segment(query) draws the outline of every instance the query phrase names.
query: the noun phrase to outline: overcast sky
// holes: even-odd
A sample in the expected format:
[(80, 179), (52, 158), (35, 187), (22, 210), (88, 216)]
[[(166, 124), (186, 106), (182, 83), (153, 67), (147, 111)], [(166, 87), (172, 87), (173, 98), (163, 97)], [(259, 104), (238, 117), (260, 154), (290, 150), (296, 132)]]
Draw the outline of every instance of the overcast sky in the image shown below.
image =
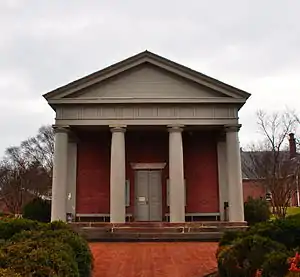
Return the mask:
[(19, 144), (23, 140), (35, 134), (42, 124), (53, 124), (54, 114), (43, 98), (42, 94), (92, 72), (142, 51), (146, 49), (199, 71), (210, 76), (252, 93), (251, 97), (240, 113), (240, 120), (243, 125), (240, 134), (241, 145), (246, 145), (257, 138), (257, 130), (255, 112), (259, 109), (270, 111), (288, 108), (300, 110), (300, 1), (278, 0), (225, 0), (211, 1), (197, 0), (192, 1), (172, 0), (125, 0), (111, 1), (91, 0), (0, 0), (0, 156), (6, 147)]

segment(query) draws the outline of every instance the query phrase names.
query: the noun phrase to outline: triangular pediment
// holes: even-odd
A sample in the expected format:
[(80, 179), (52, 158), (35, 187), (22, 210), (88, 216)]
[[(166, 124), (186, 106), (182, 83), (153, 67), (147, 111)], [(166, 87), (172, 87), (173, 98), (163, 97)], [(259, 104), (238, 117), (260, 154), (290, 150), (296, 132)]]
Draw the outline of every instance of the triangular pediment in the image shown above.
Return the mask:
[(168, 60), (152, 53), (146, 51), (95, 73), (64, 86), (44, 95), (50, 104), (68, 103), (80, 103), (80, 101), (98, 102), (113, 103), (117, 101), (127, 103), (131, 100), (138, 100), (142, 102), (150, 100), (169, 102), (185, 100), (188, 101), (204, 101), (213, 102), (224, 101), (243, 104), (250, 95), (250, 94), (202, 74)]
[(94, 98), (100, 98), (104, 99), (113, 98), (142, 98), (146, 99), (153, 98), (206, 98), (225, 97), (226, 95), (174, 74), (148, 63), (145, 63), (127, 71), (121, 73), (111, 78), (105, 80), (85, 89), (66, 96), (65, 98), (85, 99)]

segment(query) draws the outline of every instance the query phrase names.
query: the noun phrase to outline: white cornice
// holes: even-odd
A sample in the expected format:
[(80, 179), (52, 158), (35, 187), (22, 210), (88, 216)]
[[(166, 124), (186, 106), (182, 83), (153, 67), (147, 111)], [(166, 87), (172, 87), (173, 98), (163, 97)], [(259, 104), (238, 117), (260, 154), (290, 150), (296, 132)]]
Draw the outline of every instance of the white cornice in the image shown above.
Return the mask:
[(73, 98), (75, 99), (70, 98), (66, 98), (49, 100), (48, 102), (50, 105), (71, 104), (123, 104), (121, 103), (127, 104), (146, 103), (144, 104), (151, 103), (159, 103), (166, 104), (171, 103), (169, 104), (176, 103), (200, 103), (223, 104), (221, 103), (228, 104), (244, 104), (246, 100), (241, 98), (237, 99), (237, 98), (224, 97), (216, 98), (202, 98), (204, 97), (198, 98), (139, 98), (121, 97), (116, 98)]

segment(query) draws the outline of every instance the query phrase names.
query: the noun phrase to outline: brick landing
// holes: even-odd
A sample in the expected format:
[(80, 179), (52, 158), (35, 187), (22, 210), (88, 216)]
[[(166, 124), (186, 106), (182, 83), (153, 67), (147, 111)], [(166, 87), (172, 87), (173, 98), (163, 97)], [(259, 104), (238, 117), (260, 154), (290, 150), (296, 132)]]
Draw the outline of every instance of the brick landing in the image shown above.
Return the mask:
[(201, 277), (214, 271), (217, 266), (215, 257), (215, 253), (217, 248), (217, 243), (193, 242), (156, 243), (151, 241), (150, 243), (90, 243), (90, 247), (94, 256), (95, 262), (94, 274), (93, 277), (167, 277)]

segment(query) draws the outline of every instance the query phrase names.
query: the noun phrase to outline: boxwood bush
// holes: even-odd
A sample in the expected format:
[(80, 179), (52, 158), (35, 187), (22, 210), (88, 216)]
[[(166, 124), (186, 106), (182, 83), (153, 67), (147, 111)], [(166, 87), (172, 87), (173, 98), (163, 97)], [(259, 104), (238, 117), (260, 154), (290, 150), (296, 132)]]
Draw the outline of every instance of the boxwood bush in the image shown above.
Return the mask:
[(18, 273), (17, 273), (11, 269), (7, 268), (0, 268), (0, 277), (23, 277)]
[(280, 251), (274, 251), (266, 255), (263, 263), (261, 267), (262, 271), (262, 275), (265, 276), (280, 277), (285, 276), (289, 268), (289, 258), (293, 255), (292, 251), (278, 252)]
[(20, 273), (23, 276), (33, 276), (31, 277), (39, 276), (43, 277), (50, 276), (66, 276), (79, 277), (78, 267), (75, 260), (75, 255), (72, 249), (69, 245), (60, 242), (53, 239), (37, 240), (27, 239), (17, 243), (11, 242), (7, 243), (0, 251), (0, 266), (3, 268), (12, 268), (16, 273)]
[(221, 276), (228, 277), (234, 276), (237, 277), (251, 277), (255, 276), (256, 271), (261, 268), (264, 262), (267, 255), (275, 251), (281, 252), (283, 253), (287, 251), (283, 245), (272, 240), (271, 239), (255, 235), (256, 236), (250, 236), (236, 240), (234, 244), (223, 251), (219, 254), (218, 259), (218, 266)]
[(17, 233), (18, 233), (24, 230), (39, 230), (43, 228), (43, 225), (39, 222), (26, 219), (19, 218), (17, 219), (4, 219), (0, 220), (0, 239), (7, 240), (9, 239)]
[(242, 233), (236, 232), (230, 234), (226, 233), (220, 242), (217, 254), (219, 273), (221, 277), (242, 276), (256, 276), (257, 272), (262, 272), (259, 276), (268, 277), (281, 277), (286, 275), (290, 264), (289, 257), (293, 257), (299, 248), (300, 244), (300, 216), (296, 215), (283, 219), (279, 219), (272, 221), (257, 224), (251, 227), (246, 231)]
[(65, 229), (62, 229), (54, 231), (52, 230), (40, 231), (24, 231), (13, 236), (10, 241), (16, 242), (16, 243), (27, 239), (31, 239), (37, 241), (41, 241), (51, 239), (69, 245), (72, 249), (75, 255), (75, 260), (77, 263), (80, 276), (88, 277), (91, 275), (92, 269), (93, 260), (91, 252), (87, 243), (81, 236), (71, 230)]
[(0, 222), (0, 235), (3, 239), (0, 245), (0, 268), (4, 268), (7, 271), (11, 270), (24, 276), (71, 276), (90, 277), (92, 273), (92, 267), (93, 261), (91, 252), (86, 241), (80, 235), (75, 232), (66, 224), (62, 222), (53, 222), (47, 224), (25, 219), (13, 219)]

